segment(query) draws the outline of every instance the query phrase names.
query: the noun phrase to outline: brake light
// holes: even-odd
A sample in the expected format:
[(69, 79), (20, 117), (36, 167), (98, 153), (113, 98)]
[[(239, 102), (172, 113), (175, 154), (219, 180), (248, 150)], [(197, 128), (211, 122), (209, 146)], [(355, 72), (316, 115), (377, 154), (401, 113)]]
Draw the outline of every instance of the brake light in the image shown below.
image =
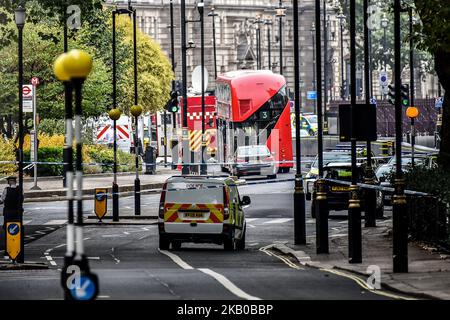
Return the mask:
[(229, 201), (230, 199), (229, 192), (226, 186), (224, 186), (223, 189), (223, 195), (224, 203), (223, 212), (224, 220), (228, 219), (229, 217)]
[(265, 157), (263, 160), (263, 161), (268, 162), (273, 162), (274, 160), (275, 159), (271, 156), (267, 156), (269, 157)]
[(165, 200), (166, 196), (167, 182), (163, 185), (160, 198), (159, 212), (159, 216), (160, 218), (164, 218), (164, 210)]
[(236, 158), (236, 162), (238, 163), (242, 163), (246, 161), (244, 159)]

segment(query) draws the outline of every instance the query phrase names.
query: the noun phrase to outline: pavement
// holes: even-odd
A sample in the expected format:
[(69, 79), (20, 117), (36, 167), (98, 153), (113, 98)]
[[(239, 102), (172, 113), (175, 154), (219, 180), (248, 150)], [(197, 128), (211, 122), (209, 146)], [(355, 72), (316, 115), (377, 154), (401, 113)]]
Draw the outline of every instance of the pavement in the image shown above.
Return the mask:
[[(366, 228), (362, 226), (363, 241), (362, 252), (362, 264), (348, 264), (348, 236), (344, 233), (331, 236), (329, 243), (329, 254), (316, 254), (316, 246), (314, 241), (308, 242), (306, 246), (295, 245), (291, 242), (277, 244), (274, 248), (293, 257), (303, 265), (326, 270), (344, 271), (367, 278), (373, 273), (374, 267), (381, 271), (380, 286), (385, 289), (423, 299), (450, 299), (450, 254), (439, 252), (437, 249), (420, 243), (410, 242), (408, 246), (409, 273), (393, 273), (392, 246), (392, 219), (377, 222), (377, 228)], [(373, 286), (375, 282), (371, 282)]]
[[(65, 200), (66, 188), (63, 188), (63, 179), (60, 177), (45, 177), (39, 178), (37, 184), (40, 190), (31, 190), (34, 185), (33, 180), (29, 178), (24, 179), (24, 194), (25, 202), (39, 202)], [(158, 167), (157, 173), (153, 175), (140, 173), (139, 177), (141, 185), (141, 192), (143, 193), (156, 191), (154, 189), (160, 189), (167, 178), (181, 172), (168, 168)], [(85, 199), (91, 199), (95, 192), (95, 188), (107, 188), (109, 193), (111, 192), (113, 177), (112, 173), (104, 174), (84, 175), (83, 180), (83, 194)], [(119, 192), (123, 195), (128, 195), (133, 194), (134, 187), (135, 173), (118, 173), (117, 178), (119, 188)], [(7, 186), (5, 181), (0, 181), (0, 190)]]

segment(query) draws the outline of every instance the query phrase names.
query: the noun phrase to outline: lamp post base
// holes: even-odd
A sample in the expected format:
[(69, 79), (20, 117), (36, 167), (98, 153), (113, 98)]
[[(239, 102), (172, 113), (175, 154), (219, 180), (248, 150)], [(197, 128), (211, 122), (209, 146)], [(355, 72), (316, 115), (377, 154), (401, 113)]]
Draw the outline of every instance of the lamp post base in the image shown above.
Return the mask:
[(296, 174), (295, 179), (294, 202), (294, 243), (298, 245), (306, 245), (306, 233), (305, 210), (305, 196), (303, 186), (303, 182), (301, 174)]
[(349, 201), (348, 218), (348, 235), (349, 263), (362, 263), (362, 246), (361, 223), (361, 212), (360, 201), (358, 197), (358, 186), (352, 185), (350, 187), (351, 197)]
[(328, 221), (329, 212), (327, 202), (327, 195), (325, 186), (325, 182), (322, 178), (316, 183), (318, 184), (315, 202), (316, 230), (316, 254), (329, 254)]

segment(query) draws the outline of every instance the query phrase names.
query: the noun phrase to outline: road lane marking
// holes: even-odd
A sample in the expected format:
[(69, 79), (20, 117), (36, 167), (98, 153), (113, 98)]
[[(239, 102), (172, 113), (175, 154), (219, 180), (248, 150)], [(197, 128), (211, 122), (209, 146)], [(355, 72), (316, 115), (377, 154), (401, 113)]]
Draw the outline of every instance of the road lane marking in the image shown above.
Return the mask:
[(251, 222), (257, 220), (258, 220), (258, 218), (247, 218), (245, 219), (247, 222)]
[(51, 220), (47, 222), (42, 225), (61, 225), (66, 223), (68, 221), (66, 220)]
[(318, 270), (330, 273), (350, 279), (354, 281), (360, 286), (366, 290), (372, 293), (391, 298), (395, 299), (406, 300), (416, 300), (418, 299), (398, 295), (389, 293), (378, 289), (371, 289), (367, 284), (367, 283), (360, 278), (356, 276), (343, 272), (335, 270), (323, 268), (321, 268)]
[(158, 249), (161, 253), (167, 256), (171, 259), (178, 265), (182, 268), (187, 270), (191, 270), (194, 269), (194, 268), (184, 261), (178, 256), (166, 250), (164, 250)]
[(260, 298), (252, 296), (248, 294), (239, 288), (235, 285), (228, 279), (224, 276), (210, 269), (206, 268), (201, 268), (197, 269), (193, 267), (184, 261), (177, 255), (165, 250), (158, 249), (159, 252), (167, 256), (179, 266), (183, 269), (188, 270), (197, 270), (210, 276), (217, 280), (221, 284), (228, 290), (235, 295), (240, 298), (248, 300), (261, 300)]
[(283, 223), (293, 220), (292, 218), (278, 218), (280, 219), (276, 219), (264, 222), (264, 224), (276, 224)]
[(206, 268), (200, 268), (198, 270), (214, 278), (228, 290), (232, 293), (240, 298), (247, 300), (261, 300), (261, 298), (253, 296), (250, 295), (245, 292), (232, 283), (231, 281), (224, 276), (210, 269)]
[(267, 246), (261, 247), (259, 250), (267, 254), (267, 255), (275, 257), (282, 261), (290, 267), (297, 270), (303, 270), (305, 269), (297, 265), (291, 261), (287, 258), (270, 251), (268, 250), (274, 245), (269, 245)]
[(26, 225), (32, 222), (32, 220), (24, 220), (23, 225)]

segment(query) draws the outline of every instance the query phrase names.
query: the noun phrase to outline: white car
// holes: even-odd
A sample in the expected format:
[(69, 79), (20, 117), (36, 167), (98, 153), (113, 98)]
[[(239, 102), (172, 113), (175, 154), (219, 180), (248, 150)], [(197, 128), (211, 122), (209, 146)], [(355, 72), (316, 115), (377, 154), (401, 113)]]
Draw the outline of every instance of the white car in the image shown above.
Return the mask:
[(179, 249), (183, 242), (205, 243), (205, 242), (223, 245), (225, 250), (244, 249), (245, 245), (246, 223), (243, 208), (250, 204), (250, 199), (247, 195), (241, 199), (238, 190), (236, 181), (232, 177), (210, 176), (174, 176), (166, 180), (161, 193), (158, 222), (159, 234), (159, 248), (167, 251), (172, 243), (172, 249)]
[(273, 154), (266, 145), (252, 145), (248, 146), (239, 146), (234, 155), (230, 172), (234, 175), (238, 177), (246, 175), (261, 175), (273, 179), (277, 178), (278, 166), (274, 159)]

